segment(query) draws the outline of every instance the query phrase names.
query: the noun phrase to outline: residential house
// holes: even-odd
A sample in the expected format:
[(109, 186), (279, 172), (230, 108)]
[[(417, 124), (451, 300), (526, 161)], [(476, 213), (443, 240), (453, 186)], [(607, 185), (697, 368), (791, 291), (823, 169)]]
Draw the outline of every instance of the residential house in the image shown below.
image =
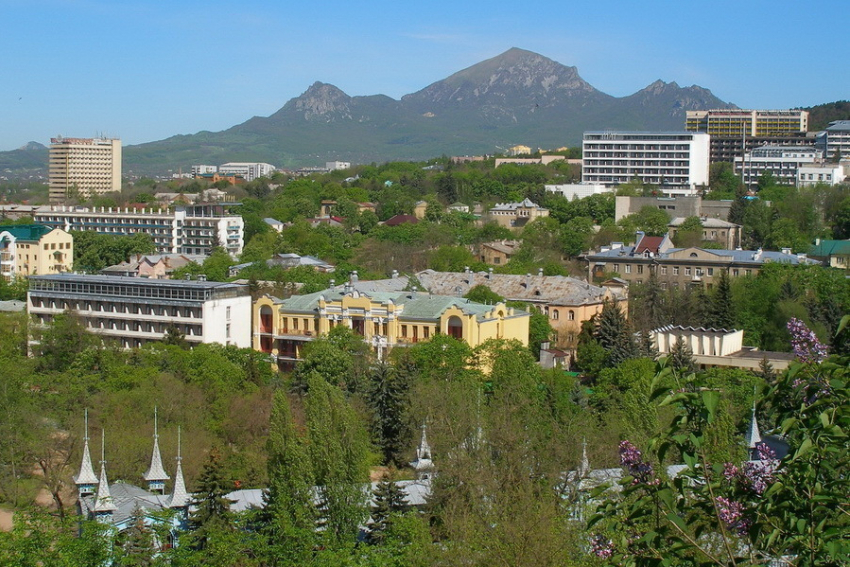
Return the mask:
[(0, 277), (7, 281), (36, 274), (52, 274), (71, 271), (74, 259), (73, 237), (64, 230), (40, 224), (0, 226)]
[(831, 267), (845, 270), (850, 269), (850, 240), (825, 240), (817, 239), (812, 247), (808, 250), (808, 255), (823, 261), (827, 265)]
[(481, 262), (492, 265), (505, 265), (518, 250), (521, 244), (520, 240), (502, 240), (484, 243), (479, 246), (479, 258)]
[[(715, 242), (727, 249), (732, 249), (736, 248), (740, 245), (741, 239), (742, 226), (731, 222), (715, 218), (702, 217), (700, 220), (702, 227), (702, 241), (708, 241)], [(677, 233), (686, 220), (686, 217), (675, 217), (668, 225), (668, 233), (671, 239), (674, 239)]]
[(171, 279), (173, 272), (177, 269), (182, 268), (193, 262), (201, 265), (206, 260), (207, 256), (201, 255), (170, 254), (152, 255), (143, 255), (137, 254), (134, 258), (116, 265), (105, 268), (100, 272), (102, 275), (136, 277), (154, 279)]
[(488, 211), (488, 217), (484, 220), (491, 220), (502, 226), (510, 228), (521, 228), (530, 222), (538, 218), (549, 216), (549, 210), (541, 207), (527, 198), (520, 202), (508, 203), (498, 203)]

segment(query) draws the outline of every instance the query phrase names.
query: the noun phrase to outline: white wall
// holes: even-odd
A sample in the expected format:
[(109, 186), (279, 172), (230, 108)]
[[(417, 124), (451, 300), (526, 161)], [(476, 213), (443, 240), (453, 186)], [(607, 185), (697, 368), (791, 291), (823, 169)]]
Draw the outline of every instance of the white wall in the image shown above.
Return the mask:
[(545, 190), (549, 192), (559, 193), (569, 200), (585, 198), (597, 194), (608, 193), (613, 192), (613, 188), (609, 188), (602, 184), (596, 184), (590, 183), (586, 184), (580, 183), (578, 184), (565, 184), (545, 185)]
[[(241, 348), (251, 348), (251, 296), (245, 296), (212, 300), (204, 303), (203, 310), (203, 335), (202, 342), (207, 343), (219, 343), (223, 345), (231, 344)], [(228, 307), (231, 309), (228, 318)], [(229, 338), (227, 335), (229, 324)]]

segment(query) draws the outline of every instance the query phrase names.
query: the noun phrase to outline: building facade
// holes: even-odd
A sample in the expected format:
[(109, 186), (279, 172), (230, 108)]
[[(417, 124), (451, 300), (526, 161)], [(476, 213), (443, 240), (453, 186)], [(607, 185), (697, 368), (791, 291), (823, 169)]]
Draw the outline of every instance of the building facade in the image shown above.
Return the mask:
[(589, 184), (619, 185), (638, 179), (643, 183), (655, 185), (686, 188), (694, 191), (699, 186), (707, 186), (709, 179), (709, 135), (701, 132), (641, 132), (602, 131), (584, 133), (582, 147), (582, 183)]
[(270, 177), (275, 170), (275, 166), (267, 163), (255, 163), (233, 162), (229, 162), (219, 166), (217, 173), (223, 176), (238, 176), (243, 178), (249, 182), (260, 177)]
[(502, 240), (484, 243), (479, 246), (479, 258), (481, 262), (491, 265), (506, 265), (510, 259), (519, 249), (521, 242), (517, 240)]
[(816, 164), (800, 165), (797, 171), (797, 187), (803, 187), (821, 184), (828, 185), (836, 185), (844, 182), (847, 177), (846, 168), (840, 164), (832, 163), (814, 163)]
[(745, 185), (750, 188), (757, 186), (760, 177), (766, 173), (772, 174), (778, 183), (789, 185), (796, 185), (798, 178), (798, 172), (801, 167), (815, 164), (819, 158), (819, 153), (814, 147), (792, 148), (780, 146), (764, 146), (755, 149), (741, 157), (735, 157), (734, 162), (734, 170), (737, 175), (741, 175)]
[(73, 268), (73, 237), (63, 230), (39, 224), (34, 225), (13, 225), (0, 227), (0, 277), (7, 281), (11, 281), (18, 277), (24, 277), (39, 274), (51, 274), (69, 271)]
[(546, 314), (555, 333), (552, 344), (562, 348), (572, 349), (576, 347), (582, 324), (601, 311), (605, 301), (616, 301), (623, 311), (627, 312), (627, 288), (614, 289), (589, 284), (585, 281), (563, 276), (544, 276), (540, 270), (537, 275), (496, 274), (492, 272), (476, 272), (469, 270), (462, 272), (439, 272), (432, 270), (425, 270), (414, 274), (424, 288), (435, 294), (463, 296), (478, 285), (484, 285), (507, 301), (524, 302)]
[(578, 184), (561, 184), (545, 185), (544, 187), (547, 192), (559, 194), (571, 201), (575, 199), (580, 199), (599, 194), (613, 193), (614, 189), (602, 184), (586, 184), (580, 183)]
[(355, 285), (346, 283), (317, 293), (295, 296), (283, 300), (266, 295), (254, 303), (253, 345), (256, 350), (270, 354), (281, 370), (290, 370), (302, 357), (303, 346), (341, 325), (349, 328), (377, 350), (379, 359), (390, 349), (426, 341), (438, 334), (449, 335), (475, 347), (489, 339), (515, 339), (527, 346), (530, 314), (502, 305), (484, 305), (455, 297), (434, 295), (420, 292), (360, 292)]
[(58, 137), (52, 139), (49, 151), (48, 175), (49, 197), (51, 202), (58, 203), (74, 197), (87, 198), (94, 195), (121, 191), (122, 148), (120, 139), (95, 138), (91, 139)]
[(36, 222), (68, 231), (91, 231), (118, 236), (126, 236), (138, 233), (145, 233), (151, 235), (159, 254), (175, 254), (208, 255), (214, 246), (220, 245), (233, 256), (240, 254), (244, 245), (244, 223), (241, 216), (223, 214), (223, 208), (211, 208), (198, 205), (194, 207), (181, 207), (174, 210), (157, 209), (107, 208), (93, 208), (74, 206), (52, 206), (39, 208), (35, 214)]
[(704, 200), (699, 196), (667, 197), (645, 197), (615, 196), (615, 223), (631, 214), (638, 213), (644, 206), (649, 206), (663, 210), (671, 217), (689, 217), (694, 216), (727, 220), (733, 201), (729, 200), (720, 201)]
[[(702, 236), (701, 240), (706, 241), (715, 242), (727, 249), (735, 249), (741, 244), (742, 225), (740, 225), (716, 218), (700, 217), (702, 229)], [(686, 217), (675, 217), (668, 225), (668, 233), (671, 239), (674, 239), (681, 227), (687, 219)]]
[(675, 248), (663, 246), (653, 249), (643, 246), (642, 241), (659, 237), (642, 237), (635, 246), (625, 246), (621, 243), (614, 243), (586, 256), (589, 278), (603, 279), (614, 274), (631, 283), (646, 283), (653, 273), (663, 289), (670, 287), (703, 286), (711, 289), (718, 281), (724, 271), (731, 277), (756, 276), (766, 263), (776, 262), (794, 265), (820, 263), (802, 254), (792, 254), (790, 248), (779, 252), (756, 250), (722, 250), (695, 248)]
[(115, 340), (124, 348), (138, 347), (148, 342), (162, 340), (172, 327), (184, 335), (189, 344), (216, 343), (246, 348), (251, 346), (251, 300), (247, 286), (230, 283), (176, 280), (153, 280), (133, 277), (64, 274), (30, 277), (30, 287), (27, 295), (28, 311), (39, 323), (48, 323), (58, 314), (68, 311), (76, 313), (89, 331)]
[(850, 156), (850, 120), (841, 120), (831, 122), (825, 130), (825, 144), (826, 152), (824, 158), (838, 162), (841, 159), (847, 160)]
[(488, 211), (488, 215), (487, 220), (495, 221), (498, 225), (510, 228), (520, 228), (538, 218), (549, 216), (549, 210), (539, 206), (526, 198), (522, 202), (514, 203), (498, 203)]

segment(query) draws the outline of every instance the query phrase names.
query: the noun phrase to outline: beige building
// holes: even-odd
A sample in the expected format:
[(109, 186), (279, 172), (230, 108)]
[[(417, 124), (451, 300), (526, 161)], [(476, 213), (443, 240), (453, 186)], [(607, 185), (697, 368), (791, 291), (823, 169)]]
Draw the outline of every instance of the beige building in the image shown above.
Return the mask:
[(616, 301), (623, 311), (627, 311), (627, 288), (614, 289), (592, 285), (578, 279), (562, 276), (544, 276), (540, 270), (537, 275), (498, 274), (491, 272), (437, 272), (433, 270), (424, 270), (414, 275), (424, 288), (435, 294), (463, 296), (478, 285), (484, 285), (508, 301), (521, 301), (533, 306), (548, 316), (549, 322), (556, 334), (552, 339), (553, 346), (571, 349), (576, 347), (582, 323), (588, 320), (601, 311), (605, 300)]
[(482, 243), (479, 248), (479, 258), (481, 262), (492, 265), (505, 265), (518, 250), (521, 244), (519, 240), (503, 240), (485, 243)]
[(36, 224), (32, 225), (16, 225), (0, 227), (0, 274), (7, 282), (19, 277), (35, 275), (53, 274), (70, 271), (73, 265), (73, 237), (64, 230), (52, 228), (44, 225)]
[(52, 138), (49, 153), (49, 197), (51, 202), (62, 202), (77, 195), (83, 199), (95, 195), (121, 191), (122, 148), (120, 139), (92, 138)]
[(521, 202), (515, 203), (498, 203), (488, 211), (488, 217), (484, 220), (491, 220), (502, 226), (510, 228), (520, 228), (531, 222), (537, 218), (549, 216), (549, 210), (541, 207), (527, 198)]
[[(741, 242), (741, 233), (743, 226), (723, 220), (715, 218), (702, 217), (700, 219), (702, 227), (702, 241), (708, 241), (715, 242), (727, 249), (733, 249), (738, 247)], [(671, 239), (674, 239), (678, 231), (687, 219), (684, 217), (675, 217), (668, 225), (668, 233)]]
[(381, 360), (387, 350), (426, 341), (438, 334), (450, 335), (475, 347), (490, 339), (519, 340), (524, 346), (528, 344), (530, 314), (507, 307), (503, 304), (485, 305), (455, 297), (408, 291), (398, 292), (362, 292), (354, 285), (348, 283), (311, 294), (297, 295), (283, 300), (267, 295), (255, 301), (253, 309), (253, 346), (258, 351), (271, 354), (280, 370), (290, 370), (302, 357), (303, 348), (317, 337), (341, 325), (349, 328), (375, 348)]

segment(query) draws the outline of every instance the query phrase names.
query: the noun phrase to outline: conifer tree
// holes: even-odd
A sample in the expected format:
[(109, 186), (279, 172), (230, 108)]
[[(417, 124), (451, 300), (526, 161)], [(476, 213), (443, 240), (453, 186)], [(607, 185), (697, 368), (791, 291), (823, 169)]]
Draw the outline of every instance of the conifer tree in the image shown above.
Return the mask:
[(684, 340), (682, 336), (678, 336), (668, 356), (668, 363), (671, 368), (680, 374), (686, 374), (694, 372), (696, 367), (696, 363), (693, 356), (693, 352), (689, 345)]
[(374, 413), (372, 429), (373, 438), (383, 454), (384, 463), (388, 465), (400, 465), (403, 453), (408, 444), (410, 433), (407, 419), (410, 403), (409, 395), (410, 385), (407, 373), (396, 371), (394, 367), (384, 364), (379, 364), (373, 367), (370, 377), (369, 403)]
[(196, 508), (190, 518), (190, 525), (193, 531), (194, 546), (202, 549), (206, 547), (208, 533), (220, 528), (226, 528), (230, 526), (230, 519), (229, 502), (225, 496), (231, 491), (231, 483), (226, 480), (223, 470), (222, 456), (220, 451), (217, 447), (213, 447), (198, 479), (198, 486), (193, 503)]
[(289, 401), (284, 390), (278, 390), (274, 396), (270, 419), (269, 438), (267, 443), (269, 488), (265, 498), (266, 505), (261, 518), (269, 541), (269, 554), (274, 558), (274, 562), (287, 561), (295, 564), (305, 562), (305, 554), (310, 552), (315, 533), (316, 512), (312, 496), (313, 477), (305, 441), (299, 434), (293, 421)]
[(710, 302), (710, 308), (708, 326), (719, 329), (734, 329), (735, 322), (732, 299), (731, 283), (727, 271), (723, 270), (721, 273), (717, 288)]
[(133, 510), (130, 522), (130, 527), (125, 534), (124, 540), (122, 544), (123, 554), (117, 563), (122, 567), (147, 567), (154, 565), (156, 550), (153, 532), (145, 523), (144, 511), (137, 505)]
[(406, 505), (405, 495), (399, 486), (391, 478), (386, 472), (373, 491), (374, 503), (371, 515), (371, 525), (367, 540), (370, 544), (382, 544), (393, 523), (394, 517), (403, 511)]
[(613, 301), (605, 300), (596, 325), (594, 336), (599, 343), (608, 353), (608, 366), (615, 366), (627, 359), (637, 357), (637, 350), (631, 328), (625, 316), (617, 304)]

